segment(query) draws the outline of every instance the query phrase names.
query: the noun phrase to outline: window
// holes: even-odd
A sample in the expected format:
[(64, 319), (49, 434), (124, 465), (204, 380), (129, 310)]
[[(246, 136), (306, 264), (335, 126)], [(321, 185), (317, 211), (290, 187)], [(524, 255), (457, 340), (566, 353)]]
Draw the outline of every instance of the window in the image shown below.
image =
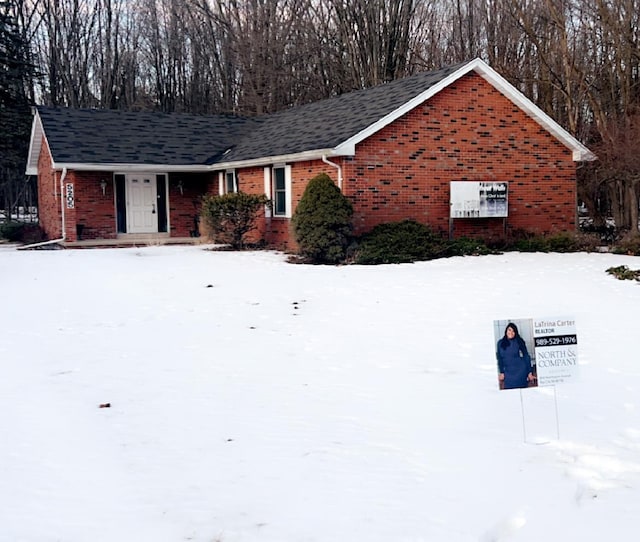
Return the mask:
[(286, 194), (285, 169), (280, 167), (278, 168), (274, 168), (273, 173), (273, 201), (274, 214), (277, 216), (281, 216), (286, 215), (286, 203), (287, 199)]
[(272, 201), (272, 212), (275, 217), (284, 217), (289, 218), (292, 216), (291, 209), (291, 166), (275, 166), (272, 168), (265, 168), (265, 193), (269, 196)]
[(238, 191), (237, 182), (237, 178), (235, 170), (225, 172), (225, 193), (232, 193)]
[(220, 195), (238, 192), (238, 178), (236, 170), (228, 170), (224, 172), (220, 172), (219, 177), (219, 191)]

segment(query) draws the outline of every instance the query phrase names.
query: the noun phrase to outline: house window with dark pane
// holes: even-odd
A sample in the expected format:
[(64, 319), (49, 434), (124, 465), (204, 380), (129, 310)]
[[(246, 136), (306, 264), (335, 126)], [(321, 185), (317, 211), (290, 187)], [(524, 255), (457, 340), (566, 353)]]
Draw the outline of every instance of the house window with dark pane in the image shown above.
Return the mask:
[(225, 193), (233, 193), (238, 192), (238, 180), (237, 175), (235, 170), (229, 170), (225, 172)]
[(273, 190), (274, 216), (286, 216), (287, 212), (287, 201), (286, 178), (286, 171), (284, 167), (277, 167), (273, 169)]

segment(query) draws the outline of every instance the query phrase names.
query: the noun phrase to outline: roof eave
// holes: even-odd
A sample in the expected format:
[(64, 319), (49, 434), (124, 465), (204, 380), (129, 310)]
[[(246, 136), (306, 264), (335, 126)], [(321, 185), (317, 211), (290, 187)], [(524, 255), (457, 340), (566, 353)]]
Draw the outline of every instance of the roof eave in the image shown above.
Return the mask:
[(454, 72), (387, 115), (351, 137), (336, 147), (337, 151), (349, 150), (351, 155), (355, 153), (355, 146), (399, 118), (437, 94), (463, 76), (473, 71), (477, 73), (542, 126), (573, 152), (573, 161), (591, 161), (597, 159), (596, 155), (569, 133), (481, 59), (477, 58), (464, 65)]
[(318, 160), (325, 156), (331, 156), (350, 155), (349, 148), (342, 145), (334, 148), (317, 149), (281, 155), (276, 155), (246, 160), (226, 161), (219, 161), (212, 164), (190, 164), (178, 165), (156, 164), (108, 163), (53, 163), (54, 169), (62, 170), (64, 167), (68, 170), (83, 171), (134, 171), (157, 172), (202, 172), (249, 167), (267, 166), (272, 164), (296, 162), (311, 160)]
[(34, 114), (31, 131), (29, 147), (25, 175), (37, 175), (38, 171), (38, 162), (44, 136), (43, 132), (42, 123), (38, 112), (36, 108), (34, 108)]
[(582, 149), (573, 149), (573, 160), (577, 162), (587, 162), (594, 161), (598, 159), (597, 155), (592, 152), (585, 147)]
[(186, 164), (182, 165), (152, 164), (114, 163), (61, 163), (54, 163), (54, 169), (61, 170), (65, 168), (70, 171), (111, 171), (115, 172), (122, 171), (142, 171), (151, 173), (160, 172), (158, 173), (173, 172), (205, 172), (211, 170), (211, 166), (203, 165)]
[(467, 65), (467, 71), (473, 70), (486, 80), (500, 92), (548, 131), (573, 152), (573, 161), (592, 161), (597, 159), (597, 156), (537, 106), (528, 98), (488, 65), (480, 59), (475, 59)]
[(343, 142), (336, 148), (343, 149), (353, 149), (352, 154), (355, 154), (355, 146), (388, 125), (415, 108), (445, 88), (470, 71), (469, 64), (466, 64), (451, 74), (405, 103), (400, 107), (380, 119)]
[(276, 155), (246, 160), (226, 161), (219, 161), (208, 167), (215, 170), (265, 166), (281, 163), (299, 162), (309, 160), (318, 160), (325, 156), (337, 156), (351, 154), (342, 150), (342, 145), (332, 148), (318, 149), (281, 155)]

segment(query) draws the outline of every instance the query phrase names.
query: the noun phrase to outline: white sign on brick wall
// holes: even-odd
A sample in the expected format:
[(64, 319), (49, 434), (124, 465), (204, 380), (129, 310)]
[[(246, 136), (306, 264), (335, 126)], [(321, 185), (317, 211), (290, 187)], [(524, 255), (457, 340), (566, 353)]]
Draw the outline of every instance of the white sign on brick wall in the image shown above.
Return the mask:
[(66, 183), (65, 190), (66, 206), (68, 209), (72, 209), (75, 207), (74, 192), (74, 187), (73, 183)]
[(497, 182), (451, 181), (450, 186), (450, 218), (503, 218), (508, 216), (508, 182)]

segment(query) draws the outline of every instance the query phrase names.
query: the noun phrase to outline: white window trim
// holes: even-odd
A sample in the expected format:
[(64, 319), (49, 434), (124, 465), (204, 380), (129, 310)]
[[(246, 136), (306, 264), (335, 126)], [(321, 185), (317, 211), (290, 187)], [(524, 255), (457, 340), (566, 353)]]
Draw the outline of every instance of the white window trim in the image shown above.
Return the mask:
[[(265, 208), (265, 217), (286, 218), (292, 218), (292, 169), (290, 165), (282, 164), (276, 164), (272, 166), (264, 168), (264, 185), (265, 193), (272, 202), (272, 209)], [(275, 214), (275, 188), (274, 184), (275, 178), (274, 170), (277, 169), (284, 169), (285, 177), (285, 214)]]
[[(271, 185), (271, 167), (264, 167), (264, 192), (268, 199), (272, 200)], [(270, 205), (265, 205), (265, 217), (268, 218), (272, 217), (272, 213)]]
[[(237, 171), (234, 169), (228, 169), (230, 170), (220, 171), (218, 176), (219, 180), (219, 195), (223, 195), (227, 193), (238, 193), (238, 180)], [(233, 192), (227, 192), (227, 175), (231, 173), (234, 177), (233, 185)]]

